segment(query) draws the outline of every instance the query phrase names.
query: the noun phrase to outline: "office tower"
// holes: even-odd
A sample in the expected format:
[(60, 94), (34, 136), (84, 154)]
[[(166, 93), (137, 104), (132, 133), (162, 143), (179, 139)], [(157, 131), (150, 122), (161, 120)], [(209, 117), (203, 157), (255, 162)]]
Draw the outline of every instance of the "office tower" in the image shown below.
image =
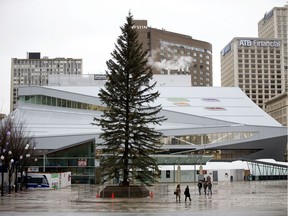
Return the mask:
[(282, 40), (283, 50), (282, 48), (283, 62), (282, 68), (283, 72), (283, 76), (285, 76), (285, 81), (283, 87), (282, 92), (287, 92), (288, 86), (288, 80), (287, 76), (288, 72), (288, 37), (287, 39), (288, 31), (288, 4), (283, 7), (275, 7), (270, 11), (266, 13), (265, 14), (263, 18), (258, 22), (258, 37), (263, 38), (275, 38), (280, 39)]
[(147, 50), (149, 55), (149, 63), (152, 67), (154, 74), (183, 75), (187, 75), (187, 79), (191, 79), (191, 85), (196, 86), (213, 86), (212, 69), (212, 46), (210, 43), (194, 39), (190, 36), (167, 31), (164, 29), (159, 29), (148, 27), (147, 20), (134, 20), (134, 25), (139, 34), (139, 41), (142, 42), (144, 50)]
[(275, 119), (284, 126), (287, 126), (288, 120), (288, 70), (288, 37), (287, 39), (288, 31), (288, 4), (283, 7), (275, 7), (264, 15), (264, 16), (258, 23), (258, 36), (264, 38), (274, 38), (281, 39), (283, 47), (282, 52), (282, 62), (283, 62), (281, 70), (282, 70), (282, 75), (284, 78), (284, 82), (282, 86), (282, 93), (266, 101), (265, 102), (265, 111), (271, 115)]
[(27, 53), (27, 58), (25, 59), (11, 58), (11, 86), (10, 93), (11, 93), (10, 100), (10, 111), (14, 111), (17, 105), (18, 95), (18, 86), (43, 86), (48, 85), (48, 76), (54, 74), (82, 74), (82, 59), (64, 58), (55, 58), (51, 59), (47, 57), (41, 58), (41, 53), (35, 53), (29, 52), (31, 53)]
[(283, 88), (284, 80), (282, 72), (282, 55), (283, 49), (282, 40), (278, 39), (256, 38), (244, 38), (234, 38), (221, 52), (221, 85), (224, 87), (233, 86), (237, 86), (241, 88), (252, 101), (256, 103), (263, 110), (265, 101), (272, 98), (278, 94), (281, 94)]

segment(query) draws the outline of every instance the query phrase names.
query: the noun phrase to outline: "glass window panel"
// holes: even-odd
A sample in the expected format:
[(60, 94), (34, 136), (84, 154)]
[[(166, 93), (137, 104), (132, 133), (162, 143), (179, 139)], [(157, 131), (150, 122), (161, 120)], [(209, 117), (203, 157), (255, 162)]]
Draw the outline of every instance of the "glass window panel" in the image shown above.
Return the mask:
[(69, 100), (66, 101), (66, 106), (69, 108), (71, 108), (71, 101)]
[(36, 95), (36, 104), (41, 104), (41, 97), (42, 99), (41, 95)]
[(52, 106), (52, 98), (48, 96), (47, 97), (47, 105)]
[(43, 94), (42, 99), (42, 103), (40, 104), (47, 105), (47, 96), (44, 96)]
[(57, 102), (56, 98), (52, 97), (52, 106), (57, 106)]

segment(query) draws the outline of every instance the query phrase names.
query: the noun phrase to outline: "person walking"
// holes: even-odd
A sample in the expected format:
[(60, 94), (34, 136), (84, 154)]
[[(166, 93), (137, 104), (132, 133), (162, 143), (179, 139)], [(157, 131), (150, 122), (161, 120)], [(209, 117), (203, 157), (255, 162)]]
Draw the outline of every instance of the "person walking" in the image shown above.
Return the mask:
[(203, 186), (205, 196), (207, 193), (207, 188), (208, 186), (207, 181), (204, 181)]
[(184, 192), (185, 196), (185, 203), (187, 199), (187, 196), (191, 202), (190, 191), (189, 190), (189, 186), (188, 184)]
[(207, 186), (208, 184), (208, 195), (211, 194), (212, 196), (212, 183), (210, 182), (208, 182)]
[(199, 195), (201, 195), (202, 183), (200, 180), (197, 185), (198, 187)]
[(178, 184), (176, 188), (174, 193), (176, 196), (176, 203), (177, 201), (177, 197), (179, 200), (180, 203), (180, 197), (181, 191), (180, 184)]

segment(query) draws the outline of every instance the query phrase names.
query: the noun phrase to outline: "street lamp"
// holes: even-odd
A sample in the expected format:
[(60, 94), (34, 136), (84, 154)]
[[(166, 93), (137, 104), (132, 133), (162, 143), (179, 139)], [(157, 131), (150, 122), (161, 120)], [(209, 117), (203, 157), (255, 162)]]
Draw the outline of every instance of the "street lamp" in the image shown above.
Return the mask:
[[(9, 161), (8, 168), (8, 188), (9, 186), (8, 191), (10, 195), (11, 192), (11, 179), (14, 167), (14, 159), (12, 159)], [(8, 151), (8, 155), (12, 155), (12, 152), (10, 151)]]
[(1, 196), (4, 196), (4, 160), (5, 158), (2, 154), (0, 158), (1, 158)]

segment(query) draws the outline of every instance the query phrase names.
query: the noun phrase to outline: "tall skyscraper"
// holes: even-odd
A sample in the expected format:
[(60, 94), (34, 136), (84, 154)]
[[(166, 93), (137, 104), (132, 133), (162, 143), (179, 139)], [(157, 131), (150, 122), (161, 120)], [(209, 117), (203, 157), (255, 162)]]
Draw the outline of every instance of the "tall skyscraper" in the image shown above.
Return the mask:
[[(288, 67), (287, 60), (287, 55), (288, 51), (287, 44), (288, 18), (288, 11), (286, 6), (282, 7), (275, 7), (269, 12), (265, 14), (258, 24), (258, 34), (259, 38), (234, 38), (221, 52), (221, 86), (238, 86), (260, 107), (265, 110), (265, 103), (276, 96), (287, 93), (287, 71)], [(275, 113), (272, 108), (273, 104), (269, 103), (269, 110)], [(277, 104), (277, 100), (272, 100)], [(283, 97), (276, 97), (279, 98), (283, 99)]]
[(281, 39), (283, 48), (282, 51), (283, 59), (282, 57), (283, 62), (282, 67), (284, 77), (285, 75), (285, 80), (283, 88), (283, 92), (287, 92), (288, 86), (288, 75), (287, 77), (288, 71), (288, 24), (288, 4), (283, 7), (275, 7), (270, 11), (266, 13), (265, 14), (263, 18), (258, 22), (258, 37), (263, 38), (274, 38)]
[(237, 86), (241, 88), (251, 100), (263, 109), (265, 100), (271, 99), (278, 94), (281, 94), (284, 82), (284, 78), (282, 75), (282, 66), (281, 55), (283, 46), (281, 40), (277, 39), (255, 38), (235, 38), (221, 51), (221, 86), (228, 87)]
[(154, 74), (167, 74), (173, 75), (177, 74), (186, 75), (188, 79), (191, 79), (191, 85), (196, 86), (213, 86), (212, 61), (212, 45), (207, 42), (193, 39), (191, 36), (185, 35), (167, 31), (164, 29), (159, 29), (148, 27), (147, 20), (134, 20), (134, 24), (139, 34), (139, 41), (143, 43), (143, 48), (149, 52), (149, 64), (152, 66)]
[(48, 85), (48, 76), (52, 74), (82, 74), (82, 59), (64, 58), (56, 58), (50, 59), (46, 57), (41, 58), (41, 53), (35, 53), (29, 52), (31, 53), (27, 53), (27, 58), (23, 59), (11, 58), (11, 87), (10, 94), (11, 92), (10, 101), (10, 111), (12, 111), (16, 108), (17, 104), (18, 96), (18, 87), (27, 85), (29, 86), (36, 85), (41, 86)]

